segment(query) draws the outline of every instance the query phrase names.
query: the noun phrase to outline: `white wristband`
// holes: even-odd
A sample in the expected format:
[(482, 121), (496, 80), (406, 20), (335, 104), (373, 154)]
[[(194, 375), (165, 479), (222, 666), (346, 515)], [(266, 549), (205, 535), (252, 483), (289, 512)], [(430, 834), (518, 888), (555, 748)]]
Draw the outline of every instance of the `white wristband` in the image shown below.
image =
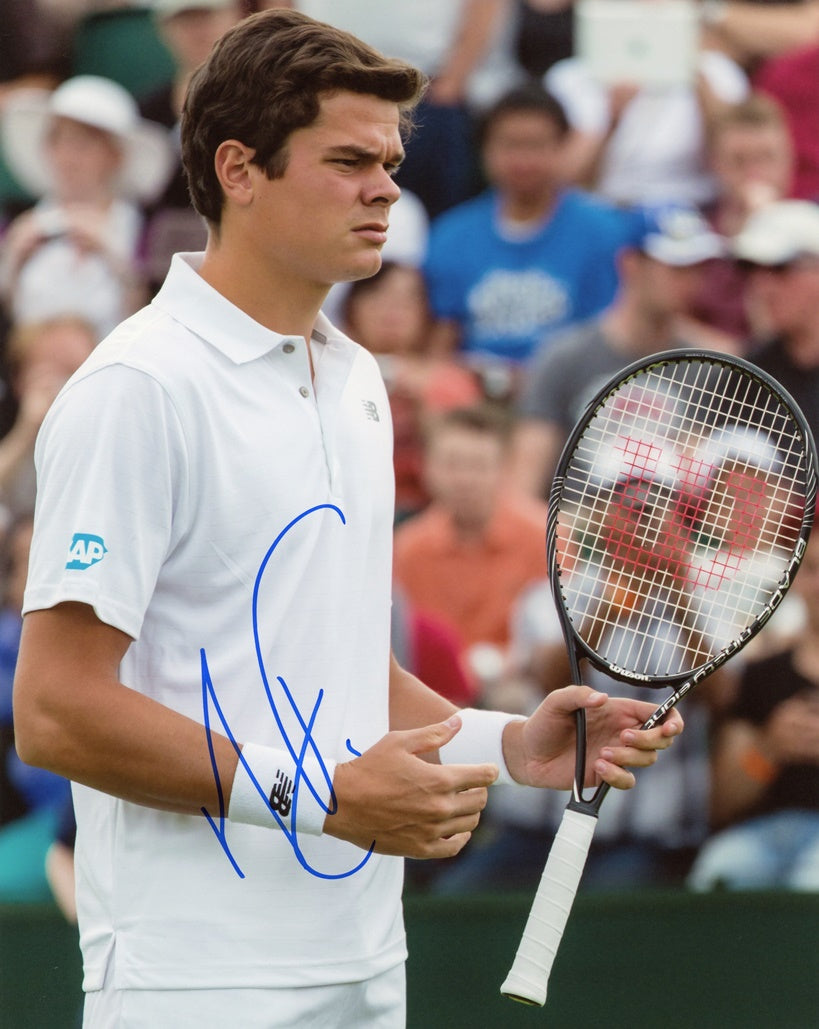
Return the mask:
[(442, 764), (480, 764), (488, 762), (498, 764), (499, 776), (493, 785), (513, 785), (515, 781), (509, 772), (503, 755), (502, 738), (505, 726), (513, 721), (525, 721), (525, 716), (508, 714), (508, 713), (468, 708), (457, 712), (462, 721), (462, 727), (450, 742), (439, 748), (439, 756)]
[(317, 836), (322, 834), (325, 819), (330, 809), (331, 788), (336, 762), (329, 760), (319, 761), (313, 752), (308, 752), (297, 776), (295, 763), (289, 753), (283, 750), (251, 743), (244, 743), (232, 786), (227, 818), (232, 822), (256, 825), (268, 828), (278, 828), (291, 834), (297, 832)]

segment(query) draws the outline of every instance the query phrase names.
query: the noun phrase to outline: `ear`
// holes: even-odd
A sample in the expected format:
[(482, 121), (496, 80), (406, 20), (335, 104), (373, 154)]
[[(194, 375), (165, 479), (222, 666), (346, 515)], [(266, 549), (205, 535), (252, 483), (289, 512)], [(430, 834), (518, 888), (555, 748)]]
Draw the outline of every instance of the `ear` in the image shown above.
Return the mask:
[(253, 198), (254, 184), (253, 168), (250, 161), (255, 151), (236, 140), (228, 140), (221, 143), (217, 149), (214, 160), (215, 171), (227, 201), (242, 207), (249, 205)]

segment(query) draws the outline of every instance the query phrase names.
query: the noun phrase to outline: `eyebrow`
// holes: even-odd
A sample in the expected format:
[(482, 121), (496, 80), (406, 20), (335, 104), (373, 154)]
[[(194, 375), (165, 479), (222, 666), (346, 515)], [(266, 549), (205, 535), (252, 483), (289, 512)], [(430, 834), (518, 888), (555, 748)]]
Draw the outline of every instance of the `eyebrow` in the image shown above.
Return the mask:
[[(352, 144), (340, 144), (328, 148), (327, 157), (344, 157), (354, 159), (379, 162), (378, 154), (373, 150)], [(396, 168), (400, 166), (406, 154), (401, 150), (393, 153), (383, 162), (385, 166)]]

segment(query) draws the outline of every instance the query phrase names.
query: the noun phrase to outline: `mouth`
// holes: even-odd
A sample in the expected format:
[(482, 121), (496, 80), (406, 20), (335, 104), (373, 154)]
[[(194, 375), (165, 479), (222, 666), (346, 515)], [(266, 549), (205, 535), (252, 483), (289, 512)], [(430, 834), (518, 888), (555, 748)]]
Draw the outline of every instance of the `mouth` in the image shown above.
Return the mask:
[(383, 245), (387, 240), (387, 224), (374, 222), (358, 226), (353, 230), (356, 235), (369, 241), (377, 245)]

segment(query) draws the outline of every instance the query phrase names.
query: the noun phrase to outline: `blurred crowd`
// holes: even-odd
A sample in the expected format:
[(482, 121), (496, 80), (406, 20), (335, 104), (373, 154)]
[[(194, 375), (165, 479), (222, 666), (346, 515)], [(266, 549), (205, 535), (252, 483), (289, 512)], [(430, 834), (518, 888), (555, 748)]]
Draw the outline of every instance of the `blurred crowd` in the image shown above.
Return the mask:
[[(605, 381), (636, 359), (668, 349), (699, 348), (747, 357), (775, 377), (799, 403), (815, 436), (819, 431), (819, 0), (691, 0), (684, 13), (695, 30), (688, 68), (600, 68), (577, 30), (587, 0), (292, 0), (288, 3), (240, 0), (4, 0), (0, 50), (0, 900), (37, 900), (53, 891), (70, 916), (71, 827), (68, 783), (21, 764), (14, 753), (11, 696), (35, 490), (32, 452), (39, 425), (57, 391), (114, 325), (152, 299), (175, 252), (202, 248), (205, 228), (190, 206), (178, 151), (178, 124), (188, 78), (226, 28), (261, 7), (290, 6), (350, 30), (377, 48), (421, 67), (431, 80), (409, 139), (382, 269), (374, 278), (332, 288), (325, 309), (338, 326), (378, 357), (390, 395), (395, 433), (396, 503), (393, 640), (399, 661), (458, 704), (527, 712), (570, 675), (545, 568), (546, 501), (560, 452), (582, 409)], [(606, 800), (582, 890), (642, 887), (819, 889), (819, 543), (811, 541), (795, 589), (760, 636), (683, 706), (688, 731), (634, 789)], [(517, 787), (497, 787), (473, 844), (453, 863), (409, 863), (408, 886), (437, 893), (532, 887), (540, 872), (567, 797)], [(632, 0), (647, 22), (670, 0)], [(588, 681), (600, 689), (628, 689), (591, 670)]]

